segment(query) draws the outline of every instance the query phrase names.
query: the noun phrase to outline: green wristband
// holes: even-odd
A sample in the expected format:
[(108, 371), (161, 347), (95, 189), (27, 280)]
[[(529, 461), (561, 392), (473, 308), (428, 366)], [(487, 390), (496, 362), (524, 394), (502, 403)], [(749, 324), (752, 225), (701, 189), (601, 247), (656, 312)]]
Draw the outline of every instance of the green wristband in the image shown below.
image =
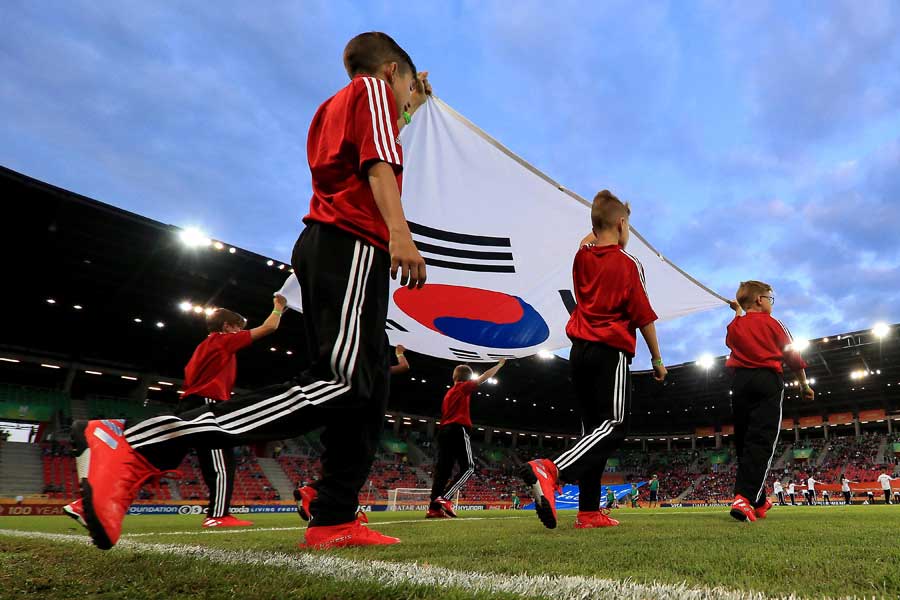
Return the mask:
[(278, 316), (282, 316), (283, 312), (276, 309), (275, 308), (272, 312), (273, 314), (277, 314)]
[(660, 366), (660, 367), (664, 366), (664, 363), (662, 359), (661, 358), (659, 359), (653, 359), (652, 362), (652, 366)]
[(402, 116), (406, 124), (410, 124), (411, 120), (411, 116), (409, 112), (405, 111), (403, 111)]

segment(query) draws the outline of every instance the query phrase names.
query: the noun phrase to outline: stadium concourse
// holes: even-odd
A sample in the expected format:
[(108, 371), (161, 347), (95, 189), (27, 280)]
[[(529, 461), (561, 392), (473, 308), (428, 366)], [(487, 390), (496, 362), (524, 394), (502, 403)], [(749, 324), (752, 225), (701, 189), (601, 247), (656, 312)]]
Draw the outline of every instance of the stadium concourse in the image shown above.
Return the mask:
[[(4, 429), (24, 436), (22, 443), (7, 442), (0, 451), (0, 493), (20, 503), (52, 506), (76, 497), (75, 465), (69, 454), (68, 428), (73, 418), (137, 418), (171, 409), (179, 397), (183, 366), (204, 331), (205, 310), (223, 305), (243, 312), (252, 324), (263, 321), (272, 291), (280, 287), (291, 268), (275, 260), (157, 222), (4, 169), (0, 181), (3, 196), (16, 199), (20, 260), (13, 261), (18, 293), (2, 295), (4, 314), (29, 314), (29, 319), (9, 319), (0, 349), (0, 420)], [(845, 472), (861, 501), (882, 470), (894, 474), (900, 449), (900, 337), (886, 330), (846, 332), (810, 341), (805, 353), (818, 395), (816, 403), (801, 403), (795, 382), (787, 379), (781, 441), (772, 464), (772, 478), (803, 485), (811, 473), (828, 487)], [(672, 367), (665, 386), (656, 385), (648, 374), (635, 373), (632, 430), (622, 451), (609, 461), (604, 484), (645, 483), (653, 473), (660, 477), (663, 504), (720, 504), (730, 500), (734, 476), (728, 385), (723, 356)], [(477, 473), (459, 495), (461, 504), (479, 508), (510, 507), (513, 495), (528, 495), (513, 473), (523, 461), (567, 449), (580, 428), (575, 416), (565, 360), (540, 356), (513, 362), (514, 374), (483, 387), (473, 398), (473, 438)], [(394, 379), (382, 444), (361, 504), (383, 508), (391, 488), (429, 488), (435, 428), (453, 362), (407, 353), (413, 370)], [(240, 449), (234, 504), (290, 506), (292, 486), (317, 478), (318, 440), (314, 434), (280, 444)], [(289, 376), (305, 364), (303, 332), (298, 319), (287, 317), (277, 335), (241, 355), (237, 390), (252, 388)], [(194, 455), (182, 462), (180, 479), (157, 482), (142, 489), (138, 504), (202, 504), (206, 492)], [(52, 276), (35, 266), (53, 264)], [(10, 464), (10, 456), (35, 458)]]

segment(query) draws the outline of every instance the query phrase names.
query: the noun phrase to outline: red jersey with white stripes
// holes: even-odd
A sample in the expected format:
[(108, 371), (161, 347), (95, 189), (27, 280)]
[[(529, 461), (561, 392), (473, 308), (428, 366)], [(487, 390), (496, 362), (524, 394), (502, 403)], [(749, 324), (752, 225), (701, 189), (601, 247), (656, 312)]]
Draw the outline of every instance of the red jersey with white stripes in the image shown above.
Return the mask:
[(576, 254), (573, 267), (574, 292), (577, 304), (566, 327), (568, 338), (602, 343), (634, 356), (636, 344), (636, 329), (655, 321), (658, 317), (653, 310), (646, 290), (643, 267), (640, 262), (617, 245), (599, 246), (585, 245)]
[(442, 407), (441, 427), (454, 423), (472, 428), (472, 424), (470, 412), (471, 394), (478, 388), (478, 384), (474, 381), (467, 381), (454, 384), (447, 392), (443, 400)]
[(387, 227), (375, 203), (373, 194), (368, 182), (367, 171), (373, 163), (382, 161), (391, 165), (396, 175), (399, 188), (402, 184), (402, 153), (396, 124), (398, 116), (392, 91), (384, 81), (370, 76), (357, 76), (344, 88), (320, 106), (310, 125), (307, 144), (307, 153), (312, 179), (313, 193), (308, 214), (304, 219), (305, 223), (315, 222), (334, 225), (387, 251), (389, 237)]
[(755, 368), (770, 369), (779, 373), (783, 373), (782, 362), (786, 362), (791, 369), (795, 371), (806, 368), (807, 364), (798, 351), (791, 348), (793, 340), (789, 330), (778, 320), (765, 312), (749, 312), (742, 316), (736, 318), (727, 326), (726, 344), (731, 351), (726, 363), (726, 367), (735, 368)]
[(236, 376), (236, 360), (235, 353), (241, 349), (250, 345), (252, 341), (250, 330), (244, 330), (234, 333), (213, 332), (197, 347), (185, 369), (184, 396), (196, 395), (221, 401), (230, 399)]

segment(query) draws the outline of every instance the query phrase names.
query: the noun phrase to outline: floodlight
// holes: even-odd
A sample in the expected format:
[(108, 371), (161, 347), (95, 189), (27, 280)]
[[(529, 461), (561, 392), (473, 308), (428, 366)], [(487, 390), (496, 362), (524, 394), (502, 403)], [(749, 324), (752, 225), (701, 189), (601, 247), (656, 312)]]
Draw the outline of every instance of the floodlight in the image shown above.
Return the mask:
[(880, 322), (875, 324), (872, 330), (873, 334), (880, 339), (884, 338), (889, 334), (890, 330), (889, 326), (885, 322)]
[(198, 229), (192, 227), (182, 230), (179, 234), (181, 241), (187, 246), (193, 248), (210, 246), (211, 242), (211, 239)]
[(696, 365), (700, 367), (708, 370), (713, 366), (715, 362), (714, 357), (710, 354), (704, 354), (696, 361)]

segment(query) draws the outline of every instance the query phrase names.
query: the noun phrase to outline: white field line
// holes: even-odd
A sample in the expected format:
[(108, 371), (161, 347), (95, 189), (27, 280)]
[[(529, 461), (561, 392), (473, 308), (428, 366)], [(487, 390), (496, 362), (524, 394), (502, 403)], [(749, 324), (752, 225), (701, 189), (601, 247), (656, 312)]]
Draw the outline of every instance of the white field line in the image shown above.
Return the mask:
[[(120, 541), (117, 548), (131, 551), (206, 560), (221, 564), (247, 566), (264, 566), (288, 569), (306, 576), (329, 578), (338, 581), (359, 581), (402, 589), (409, 586), (426, 586), (439, 589), (456, 589), (471, 593), (506, 593), (532, 598), (552, 598), (556, 600), (575, 600), (596, 599), (635, 600), (675, 599), (680, 600), (765, 600), (765, 595), (717, 588), (692, 588), (684, 584), (638, 583), (633, 581), (574, 576), (480, 573), (412, 563), (402, 563), (373, 560), (354, 560), (317, 552), (299, 552), (295, 554), (272, 552), (226, 550), (190, 545), (147, 543), (126, 539)], [(89, 546), (87, 536), (0, 529), (0, 535)], [(788, 600), (797, 600), (796, 596), (789, 596)]]
[[(291, 526), (287, 527), (250, 527), (215, 529), (211, 528), (200, 530), (182, 531), (150, 532), (123, 534), (122, 538), (157, 536), (167, 535), (171, 536), (190, 535), (225, 534), (234, 534), (276, 531), (305, 531), (307, 526)], [(423, 518), (411, 520), (381, 521), (368, 523), (369, 525), (378, 528), (388, 525), (397, 524), (424, 523), (437, 523), (450, 522), (461, 523), (471, 521), (498, 520), (509, 520), (526, 518), (521, 516), (512, 517), (472, 517), (453, 519), (433, 519), (427, 520)]]

